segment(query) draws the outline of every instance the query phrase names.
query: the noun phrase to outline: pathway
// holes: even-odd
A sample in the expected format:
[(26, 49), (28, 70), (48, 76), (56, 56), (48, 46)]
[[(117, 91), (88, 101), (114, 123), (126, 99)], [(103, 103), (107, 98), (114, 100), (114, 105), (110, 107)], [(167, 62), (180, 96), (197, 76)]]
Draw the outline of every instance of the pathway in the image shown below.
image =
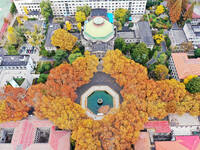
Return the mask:
[(150, 65), (151, 65), (157, 62), (157, 58), (159, 58), (161, 54), (166, 52), (167, 50), (166, 44), (164, 40), (161, 44), (161, 48), (162, 47), (161, 51), (158, 52), (156, 59), (152, 57), (152, 59), (151, 59), (146, 63), (147, 67)]

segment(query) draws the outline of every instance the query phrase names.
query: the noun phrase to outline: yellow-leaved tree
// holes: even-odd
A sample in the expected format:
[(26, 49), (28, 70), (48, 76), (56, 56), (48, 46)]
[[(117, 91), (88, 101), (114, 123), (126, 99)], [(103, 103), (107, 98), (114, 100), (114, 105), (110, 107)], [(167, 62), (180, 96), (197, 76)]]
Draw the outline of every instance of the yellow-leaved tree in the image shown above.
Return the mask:
[(62, 98), (58, 97), (54, 98), (52, 97), (48, 97), (44, 96), (41, 100), (36, 102), (35, 107), (35, 115), (40, 118), (42, 119), (46, 118), (52, 121), (57, 126), (62, 129), (71, 130), (76, 129), (79, 124), (80, 121), (87, 118), (85, 111), (80, 105), (75, 103), (68, 98)]
[(55, 30), (55, 31), (53, 35), (52, 34), (51, 41), (52, 45), (56, 46), (63, 50), (67, 50), (71, 51), (78, 39), (76, 39), (78, 38), (74, 36), (65, 30), (63, 29), (59, 29)]
[(160, 14), (164, 13), (165, 9), (163, 5), (158, 5), (160, 6), (157, 6), (155, 13), (156, 15), (160, 15)]
[(158, 44), (160, 44), (163, 40), (164, 42), (164, 38), (163, 34), (157, 34), (152, 37), (156, 40), (157, 45)]
[(82, 28), (81, 23), (77, 23), (77, 27), (80, 32), (81, 32), (81, 26)]
[(17, 38), (16, 33), (13, 27), (9, 26), (8, 28), (8, 32), (7, 37), (9, 43), (12, 44), (16, 44), (17, 42)]
[(71, 30), (72, 29), (72, 25), (69, 21), (65, 21), (67, 22), (65, 23), (67, 31)]
[(187, 76), (184, 80), (184, 84), (186, 84), (192, 79), (198, 77), (198, 75), (191, 75)]
[(85, 21), (86, 19), (85, 13), (81, 11), (78, 11), (77, 13), (76, 11), (75, 18), (78, 23), (81, 23)]

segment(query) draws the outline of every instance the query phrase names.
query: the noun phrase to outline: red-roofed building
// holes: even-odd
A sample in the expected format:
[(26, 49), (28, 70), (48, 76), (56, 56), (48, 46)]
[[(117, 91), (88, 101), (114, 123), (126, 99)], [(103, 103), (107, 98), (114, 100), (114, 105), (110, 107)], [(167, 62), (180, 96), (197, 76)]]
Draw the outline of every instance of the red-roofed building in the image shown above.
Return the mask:
[(167, 121), (149, 121), (145, 124), (144, 128), (149, 129), (154, 129), (155, 131), (155, 133), (170, 133), (171, 131), (169, 124), (169, 122)]
[(150, 144), (149, 133), (147, 132), (140, 132), (140, 135), (137, 141), (134, 145), (135, 150), (150, 150), (151, 145)]
[(176, 139), (176, 141), (169, 141), (155, 142), (155, 144), (156, 150), (200, 150), (200, 141), (199, 136), (177, 136)]
[(169, 68), (171, 71), (171, 73), (172, 77), (176, 79), (176, 80), (180, 80), (185, 78), (190, 75), (200, 75), (200, 58), (190, 59), (188, 58), (187, 53), (172, 53), (170, 58), (169, 61)]
[(47, 120), (38, 120), (38, 119), (34, 117), (30, 117), (30, 118), (21, 121), (13, 122), (8, 122), (0, 124), (0, 150), (70, 150), (70, 132), (59, 130), (57, 130), (53, 123)]
[(144, 125), (144, 129), (146, 129), (149, 134), (150, 141), (151, 145), (154, 145), (155, 141), (171, 141), (172, 138), (171, 131), (168, 121), (149, 121)]

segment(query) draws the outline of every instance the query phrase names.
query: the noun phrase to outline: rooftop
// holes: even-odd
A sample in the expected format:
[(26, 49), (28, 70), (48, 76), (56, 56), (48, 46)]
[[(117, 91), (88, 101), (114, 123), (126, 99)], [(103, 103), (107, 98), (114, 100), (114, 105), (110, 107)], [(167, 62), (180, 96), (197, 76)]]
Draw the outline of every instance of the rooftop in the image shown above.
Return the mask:
[(60, 28), (60, 24), (53, 24), (52, 23), (53, 27), (49, 27), (48, 30), (46, 37), (45, 46), (46, 47), (54, 47), (51, 43), (51, 38), (55, 30), (58, 30), (56, 29)]
[(92, 44), (92, 51), (107, 51), (108, 49), (108, 44), (106, 43), (95, 43), (97, 44)]
[(141, 39), (141, 41), (147, 44), (148, 45), (154, 45), (154, 41), (152, 35), (152, 31), (151, 31), (149, 23), (146, 21), (142, 21), (138, 22), (139, 31)]
[(36, 16), (41, 14), (40, 13), (39, 11), (31, 11), (27, 14), (30, 15)]
[(183, 30), (181, 29), (171, 29), (170, 31), (173, 36), (174, 41), (176, 45), (182, 44), (183, 42), (187, 42), (187, 39), (185, 34)]
[(179, 79), (183, 79), (190, 75), (200, 75), (200, 58), (196, 58), (190, 59), (188, 58), (187, 53), (172, 53), (171, 55), (173, 59), (174, 64), (176, 68), (176, 69)]
[(156, 140), (155, 144), (156, 150), (200, 150), (200, 141), (199, 136), (177, 136), (176, 139), (176, 141), (165, 141), (159, 142), (161, 141), (157, 142)]
[(147, 132), (140, 132), (140, 135), (137, 141), (134, 145), (135, 150), (150, 150), (151, 145), (150, 144), (149, 133)]
[(136, 38), (135, 32), (132, 30), (125, 32), (121, 31), (123, 32), (117, 32), (117, 34), (120, 38), (127, 39), (132, 39)]
[(90, 16), (93, 17), (97, 16), (101, 16), (106, 17), (107, 15), (107, 10), (106, 9), (102, 9), (98, 8), (96, 9), (92, 9), (91, 12)]
[(0, 149), (3, 150), (19, 150), (17, 149), (24, 150), (70, 150), (70, 144), (69, 146), (70, 140), (70, 132), (59, 130), (57, 131), (55, 126), (53, 126), (53, 123), (49, 121), (45, 120), (38, 120), (38, 119), (34, 117), (30, 117), (30, 118), (23, 120), (15, 122), (8, 122), (0, 124), (0, 126), (1, 130), (5, 131), (9, 131), (10, 129), (14, 130), (13, 134), (9, 143), (1, 143), (0, 145)]
[(155, 132), (158, 133), (170, 133), (171, 131), (168, 121), (149, 121), (145, 124), (144, 128), (149, 129), (155, 129)]
[(197, 116), (191, 116), (190, 114), (186, 113), (182, 115), (175, 114), (171, 114), (167, 115), (169, 116), (170, 125), (173, 126), (190, 126), (194, 125), (196, 126), (200, 126), (200, 121), (199, 121)]
[(94, 18), (87, 23), (86, 23), (84, 27), (84, 31), (83, 33), (85, 38), (92, 41), (92, 42), (101, 41), (106, 42), (113, 38), (114, 34), (114, 28), (113, 24), (112, 24), (108, 21), (102, 17), (96, 17)]
[(26, 66), (30, 57), (29, 55), (5, 55), (0, 57), (2, 59), (0, 65), (1, 66)]

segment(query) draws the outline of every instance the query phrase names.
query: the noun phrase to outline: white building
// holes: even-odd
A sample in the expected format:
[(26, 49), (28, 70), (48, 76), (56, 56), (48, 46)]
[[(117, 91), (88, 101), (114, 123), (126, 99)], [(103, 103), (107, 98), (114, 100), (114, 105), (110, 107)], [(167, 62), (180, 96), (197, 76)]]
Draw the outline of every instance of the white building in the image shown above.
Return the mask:
[(13, 81), (13, 78), (25, 78), (25, 80), (22, 85), (21, 87), (25, 88), (26, 89), (32, 84), (33, 78), (32, 74), (31, 74), (34, 70), (35, 65), (31, 57), (27, 55), (1, 55), (0, 58), (0, 87), (6, 86), (8, 82)]
[(200, 46), (200, 24), (196, 24), (196, 21), (195, 23), (193, 22), (191, 23), (187, 23), (185, 24), (183, 29), (187, 38), (188, 41), (191, 41), (194, 46)]
[[(87, 5), (91, 7), (92, 9), (97, 8), (104, 8), (113, 12), (115, 10), (119, 8), (124, 8), (130, 10), (131, 14), (136, 15), (143, 15), (145, 12), (147, 0), (50, 0), (50, 1), (52, 5), (53, 15), (55, 16), (74, 15), (76, 11), (77, 6), (82, 6)], [(42, 2), (42, 0), (14, 0), (14, 2), (19, 13), (20, 14), (24, 14), (25, 16), (24, 7), (28, 7), (27, 8), (29, 12), (34, 11), (40, 11), (40, 2)]]
[(176, 136), (189, 135), (193, 135), (195, 131), (196, 132), (199, 132), (200, 130), (200, 121), (197, 116), (191, 116), (190, 114), (186, 113), (182, 115), (174, 114), (170, 114), (168, 115), (171, 129), (172, 130), (174, 135)]

